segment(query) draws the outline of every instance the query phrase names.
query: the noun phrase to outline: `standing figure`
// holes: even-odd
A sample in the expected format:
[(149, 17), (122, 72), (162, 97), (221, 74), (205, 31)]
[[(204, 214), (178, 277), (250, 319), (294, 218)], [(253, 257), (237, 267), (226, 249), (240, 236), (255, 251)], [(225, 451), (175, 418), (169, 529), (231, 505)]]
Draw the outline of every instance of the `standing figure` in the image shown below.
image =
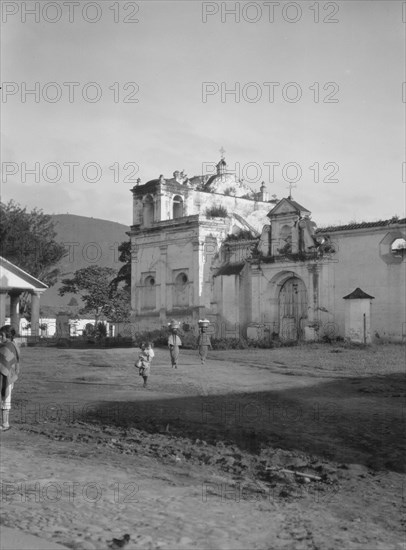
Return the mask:
[(147, 387), (147, 383), (150, 372), (151, 362), (155, 354), (152, 348), (152, 342), (142, 343), (140, 347), (141, 351), (139, 358), (135, 365), (139, 370), (139, 375), (143, 377), (144, 382), (143, 387)]
[(207, 319), (198, 322), (199, 326), (199, 330), (198, 345), (199, 355), (201, 359), (201, 364), (204, 364), (206, 360), (209, 347), (211, 350), (212, 348), (210, 337), (207, 331), (209, 323)]
[(172, 368), (177, 368), (177, 362), (179, 355), (179, 348), (182, 344), (180, 337), (178, 335), (179, 324), (175, 321), (171, 321), (168, 325), (170, 330), (170, 334), (168, 338), (168, 347), (170, 352), (171, 362)]
[(19, 362), (20, 354), (18, 349), (14, 342), (15, 330), (10, 325), (6, 325), (0, 328), (0, 362), (1, 384), (1, 412), (2, 416), (0, 430), (5, 431), (10, 429), (9, 420), (9, 415), (11, 407), (11, 395), (15, 381), (17, 380), (20, 370)]

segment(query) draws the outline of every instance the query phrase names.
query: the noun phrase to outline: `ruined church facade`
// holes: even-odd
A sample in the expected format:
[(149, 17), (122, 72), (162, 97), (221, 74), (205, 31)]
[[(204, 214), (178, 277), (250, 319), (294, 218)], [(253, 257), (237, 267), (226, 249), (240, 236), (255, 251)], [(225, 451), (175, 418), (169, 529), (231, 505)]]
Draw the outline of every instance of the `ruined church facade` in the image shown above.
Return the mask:
[(133, 224), (130, 232), (132, 255), (131, 307), (133, 324), (136, 331), (159, 329), (175, 317), (185, 326), (196, 327), (198, 319), (206, 317), (212, 322), (213, 330), (218, 337), (279, 338), (285, 341), (318, 340), (324, 337), (349, 337), (353, 340), (367, 343), (380, 338), (395, 341), (404, 340), (406, 331), (405, 308), (405, 249), (406, 227), (405, 220), (395, 220), (365, 224), (317, 229), (309, 211), (290, 197), (269, 199), (263, 184), (259, 193), (255, 193), (227, 169), (227, 165), (223, 157), (217, 165), (215, 175), (191, 177), (177, 170), (169, 180), (161, 176), (144, 184), (138, 183), (133, 189)]

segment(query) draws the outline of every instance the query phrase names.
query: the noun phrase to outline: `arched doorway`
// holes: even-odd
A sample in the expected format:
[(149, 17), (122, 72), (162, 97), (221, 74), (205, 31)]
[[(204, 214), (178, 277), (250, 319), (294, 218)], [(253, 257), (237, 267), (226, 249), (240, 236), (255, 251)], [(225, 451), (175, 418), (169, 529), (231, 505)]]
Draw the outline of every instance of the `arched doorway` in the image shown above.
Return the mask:
[(306, 288), (302, 280), (296, 277), (290, 277), (283, 285), (279, 294), (279, 336), (282, 341), (296, 341), (302, 338), (303, 334), (303, 322), (307, 317), (307, 293)]

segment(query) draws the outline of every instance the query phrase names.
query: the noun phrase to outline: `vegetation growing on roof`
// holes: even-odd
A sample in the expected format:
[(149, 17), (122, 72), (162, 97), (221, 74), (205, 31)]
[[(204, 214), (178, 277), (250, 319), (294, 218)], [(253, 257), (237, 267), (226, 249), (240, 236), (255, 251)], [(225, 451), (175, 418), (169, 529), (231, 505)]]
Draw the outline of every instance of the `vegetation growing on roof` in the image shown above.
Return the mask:
[(338, 231), (356, 229), (377, 227), (381, 227), (396, 223), (400, 223), (401, 224), (406, 223), (406, 218), (401, 219), (396, 215), (389, 219), (373, 221), (368, 222), (364, 221), (360, 222), (357, 222), (353, 220), (344, 225), (334, 225), (330, 226), (320, 227), (316, 229), (316, 233), (330, 231)]
[(245, 229), (247, 230), (241, 230), (239, 233), (235, 234), (230, 234), (225, 238), (224, 242), (232, 242), (248, 240), (253, 240), (257, 238), (252, 234), (251, 230)]
[(228, 216), (228, 213), (226, 208), (222, 206), (214, 206), (207, 208), (205, 214), (208, 217), (219, 217), (224, 218)]

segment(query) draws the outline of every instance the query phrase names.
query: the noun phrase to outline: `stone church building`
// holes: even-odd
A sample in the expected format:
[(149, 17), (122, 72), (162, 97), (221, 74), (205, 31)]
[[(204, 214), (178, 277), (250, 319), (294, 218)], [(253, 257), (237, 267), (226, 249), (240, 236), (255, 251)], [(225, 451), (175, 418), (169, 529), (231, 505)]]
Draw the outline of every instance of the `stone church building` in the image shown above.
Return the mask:
[(279, 338), (285, 341), (315, 340), (339, 336), (366, 343), (376, 340), (402, 341), (406, 338), (405, 300), (406, 252), (406, 220), (390, 220), (317, 229), (308, 209), (289, 197), (278, 200), (275, 195), (270, 200), (262, 183), (260, 193), (256, 193), (229, 171), (224, 157), (216, 166), (217, 174), (189, 177), (183, 172), (175, 171), (171, 179), (159, 178), (133, 187), (133, 222), (130, 233), (132, 248), (132, 319), (136, 332), (164, 327), (173, 318), (196, 329), (198, 319), (206, 317), (212, 322), (213, 333), (219, 337)]

